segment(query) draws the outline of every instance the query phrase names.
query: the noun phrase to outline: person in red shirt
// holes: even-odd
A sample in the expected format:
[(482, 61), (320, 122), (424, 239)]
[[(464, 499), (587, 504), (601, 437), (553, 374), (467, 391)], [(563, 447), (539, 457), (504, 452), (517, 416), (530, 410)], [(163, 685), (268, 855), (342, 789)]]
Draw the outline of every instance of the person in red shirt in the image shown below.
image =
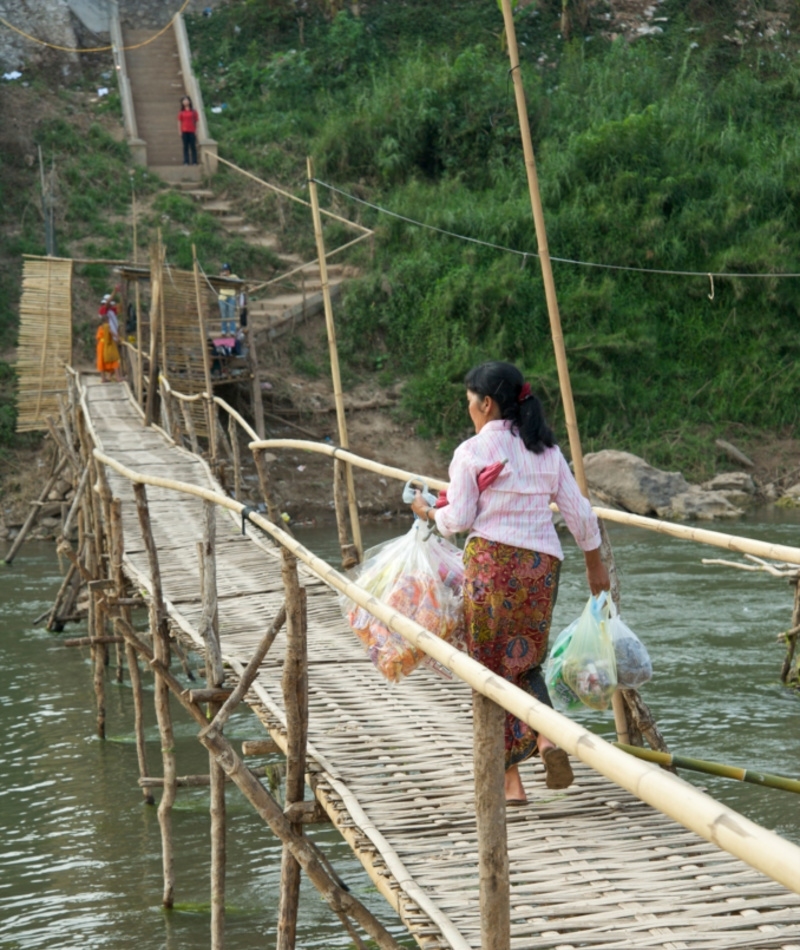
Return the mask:
[(181, 109), (178, 116), (178, 130), (182, 137), (183, 149), (183, 165), (197, 165), (196, 131), (199, 117), (197, 111), (193, 108), (192, 101), (187, 95), (181, 99)]

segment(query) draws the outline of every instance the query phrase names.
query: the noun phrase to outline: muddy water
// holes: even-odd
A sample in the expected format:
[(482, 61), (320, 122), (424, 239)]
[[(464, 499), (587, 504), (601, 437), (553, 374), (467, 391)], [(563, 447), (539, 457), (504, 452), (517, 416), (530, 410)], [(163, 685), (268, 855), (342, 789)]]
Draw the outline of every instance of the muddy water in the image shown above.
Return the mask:
[[(177, 909), (168, 914), (161, 910), (160, 837), (155, 809), (144, 806), (138, 788), (130, 690), (108, 679), (108, 740), (96, 739), (88, 652), (63, 648), (58, 637), (30, 624), (51, 602), (61, 578), (52, 545), (26, 545), (13, 566), (0, 572), (0, 701), (3, 707), (3, 740), (0, 750), (0, 831), (4, 854), (0, 869), (0, 947), (16, 950), (86, 948), (196, 950), (208, 947), (208, 799), (205, 790), (180, 791), (174, 819), (177, 848)], [(673, 751), (800, 778), (800, 697), (785, 690), (777, 680), (784, 648), (775, 643), (775, 634), (789, 626), (792, 598), (786, 581), (700, 564), (702, 557), (726, 556), (690, 543), (611, 526), (611, 537), (623, 583), (623, 616), (648, 646), (656, 674), (642, 692)], [(273, 946), (280, 851), (268, 830), (233, 788), (229, 793), (227, 945), (244, 950)], [(800, 802), (791, 794), (684, 772), (684, 776), (751, 818), (800, 843)], [(298, 945), (315, 950), (351, 945), (313, 888), (304, 888)], [(399, 935), (402, 931), (346, 848), (329, 832), (314, 832), (351, 889)], [(581, 611), (586, 595), (579, 554), (569, 545), (552, 631), (557, 632)], [(760, 514), (723, 529), (790, 544), (800, 544), (800, 514)], [(178, 717), (177, 750), (180, 774), (208, 771), (193, 727)], [(297, 536), (314, 551), (335, 560), (336, 544), (331, 531), (307, 529)], [(588, 711), (576, 717), (601, 735), (614, 737), (610, 715)], [(159, 749), (157, 731), (148, 703), (148, 749), (156, 772)], [(404, 526), (388, 525), (365, 530), (366, 544), (398, 534)], [(253, 736), (246, 713), (233, 719), (229, 734), (238, 739)]]

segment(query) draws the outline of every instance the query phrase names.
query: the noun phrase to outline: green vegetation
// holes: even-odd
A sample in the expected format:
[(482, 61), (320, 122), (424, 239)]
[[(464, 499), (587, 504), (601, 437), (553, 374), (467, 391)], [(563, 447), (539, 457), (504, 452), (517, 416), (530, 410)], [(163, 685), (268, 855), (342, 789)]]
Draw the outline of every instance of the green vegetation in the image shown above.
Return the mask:
[[(553, 264), (578, 416), (587, 448), (626, 447), (658, 464), (690, 466), (706, 453), (710, 436), (733, 424), (776, 431), (797, 424), (800, 386), (799, 280), (765, 275), (800, 272), (800, 137), (797, 120), (800, 79), (797, 51), (784, 36), (762, 42), (736, 33), (734, 4), (663, 3), (664, 32), (632, 42), (610, 42), (596, 34), (600, 21), (566, 45), (553, 29), (561, 5), (542, 1), (515, 14), (551, 255), (571, 262)], [(424, 227), (351, 203), (349, 211), (378, 229), (376, 257), (349, 291), (339, 329), (341, 356), (353, 375), (386, 370), (386, 353), (396, 373), (410, 375), (406, 403), (428, 434), (451, 441), (464, 434), (462, 375), (472, 363), (494, 356), (522, 365), (560, 425), (558, 387), (507, 58), (501, 42), (502, 20), (494, 4), (366, 3), (358, 19), (346, 10), (325, 18), (327, 3), (297, 20), (293, 5), (246, 0), (189, 24), (208, 105), (225, 103), (211, 130), (235, 161), (259, 174), (299, 180), (306, 151), (314, 156), (317, 177), (428, 227)], [(517, 254), (447, 237), (429, 226), (531, 255)], [(745, 275), (715, 280), (712, 288), (708, 272)]]

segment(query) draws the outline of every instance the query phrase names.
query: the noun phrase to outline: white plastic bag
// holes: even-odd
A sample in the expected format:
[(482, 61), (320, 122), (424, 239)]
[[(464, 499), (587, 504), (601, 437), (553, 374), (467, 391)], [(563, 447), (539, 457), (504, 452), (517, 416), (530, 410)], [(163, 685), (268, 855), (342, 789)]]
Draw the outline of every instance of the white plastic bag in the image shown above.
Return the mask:
[(623, 687), (630, 688), (635, 688), (649, 681), (653, 675), (652, 664), (647, 649), (633, 631), (626, 625), (617, 612), (615, 605), (610, 602), (611, 616), (609, 622), (609, 628), (614, 649), (616, 663), (618, 684)]
[[(463, 567), (462, 552), (450, 542), (436, 535), (432, 535), (421, 521), (417, 520), (405, 535), (381, 544), (367, 551), (363, 563), (350, 572), (351, 579), (366, 591), (443, 639), (458, 646), (463, 640)], [(448, 675), (442, 667), (349, 598), (343, 596), (340, 601), (346, 619), (365, 647), (376, 668), (389, 680), (395, 682), (408, 675), (422, 662), (438, 672)]]

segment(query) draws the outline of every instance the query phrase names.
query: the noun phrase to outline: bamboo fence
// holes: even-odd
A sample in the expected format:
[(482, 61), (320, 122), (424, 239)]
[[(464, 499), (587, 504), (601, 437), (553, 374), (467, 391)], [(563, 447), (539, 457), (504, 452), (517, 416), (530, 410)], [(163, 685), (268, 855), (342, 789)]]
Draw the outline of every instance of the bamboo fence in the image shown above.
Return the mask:
[(59, 399), (67, 392), (63, 368), (72, 362), (72, 260), (28, 257), (24, 260), (20, 309), (20, 321), (16, 365), (18, 381), (17, 422), (17, 432), (47, 430), (46, 416), (59, 414)]

